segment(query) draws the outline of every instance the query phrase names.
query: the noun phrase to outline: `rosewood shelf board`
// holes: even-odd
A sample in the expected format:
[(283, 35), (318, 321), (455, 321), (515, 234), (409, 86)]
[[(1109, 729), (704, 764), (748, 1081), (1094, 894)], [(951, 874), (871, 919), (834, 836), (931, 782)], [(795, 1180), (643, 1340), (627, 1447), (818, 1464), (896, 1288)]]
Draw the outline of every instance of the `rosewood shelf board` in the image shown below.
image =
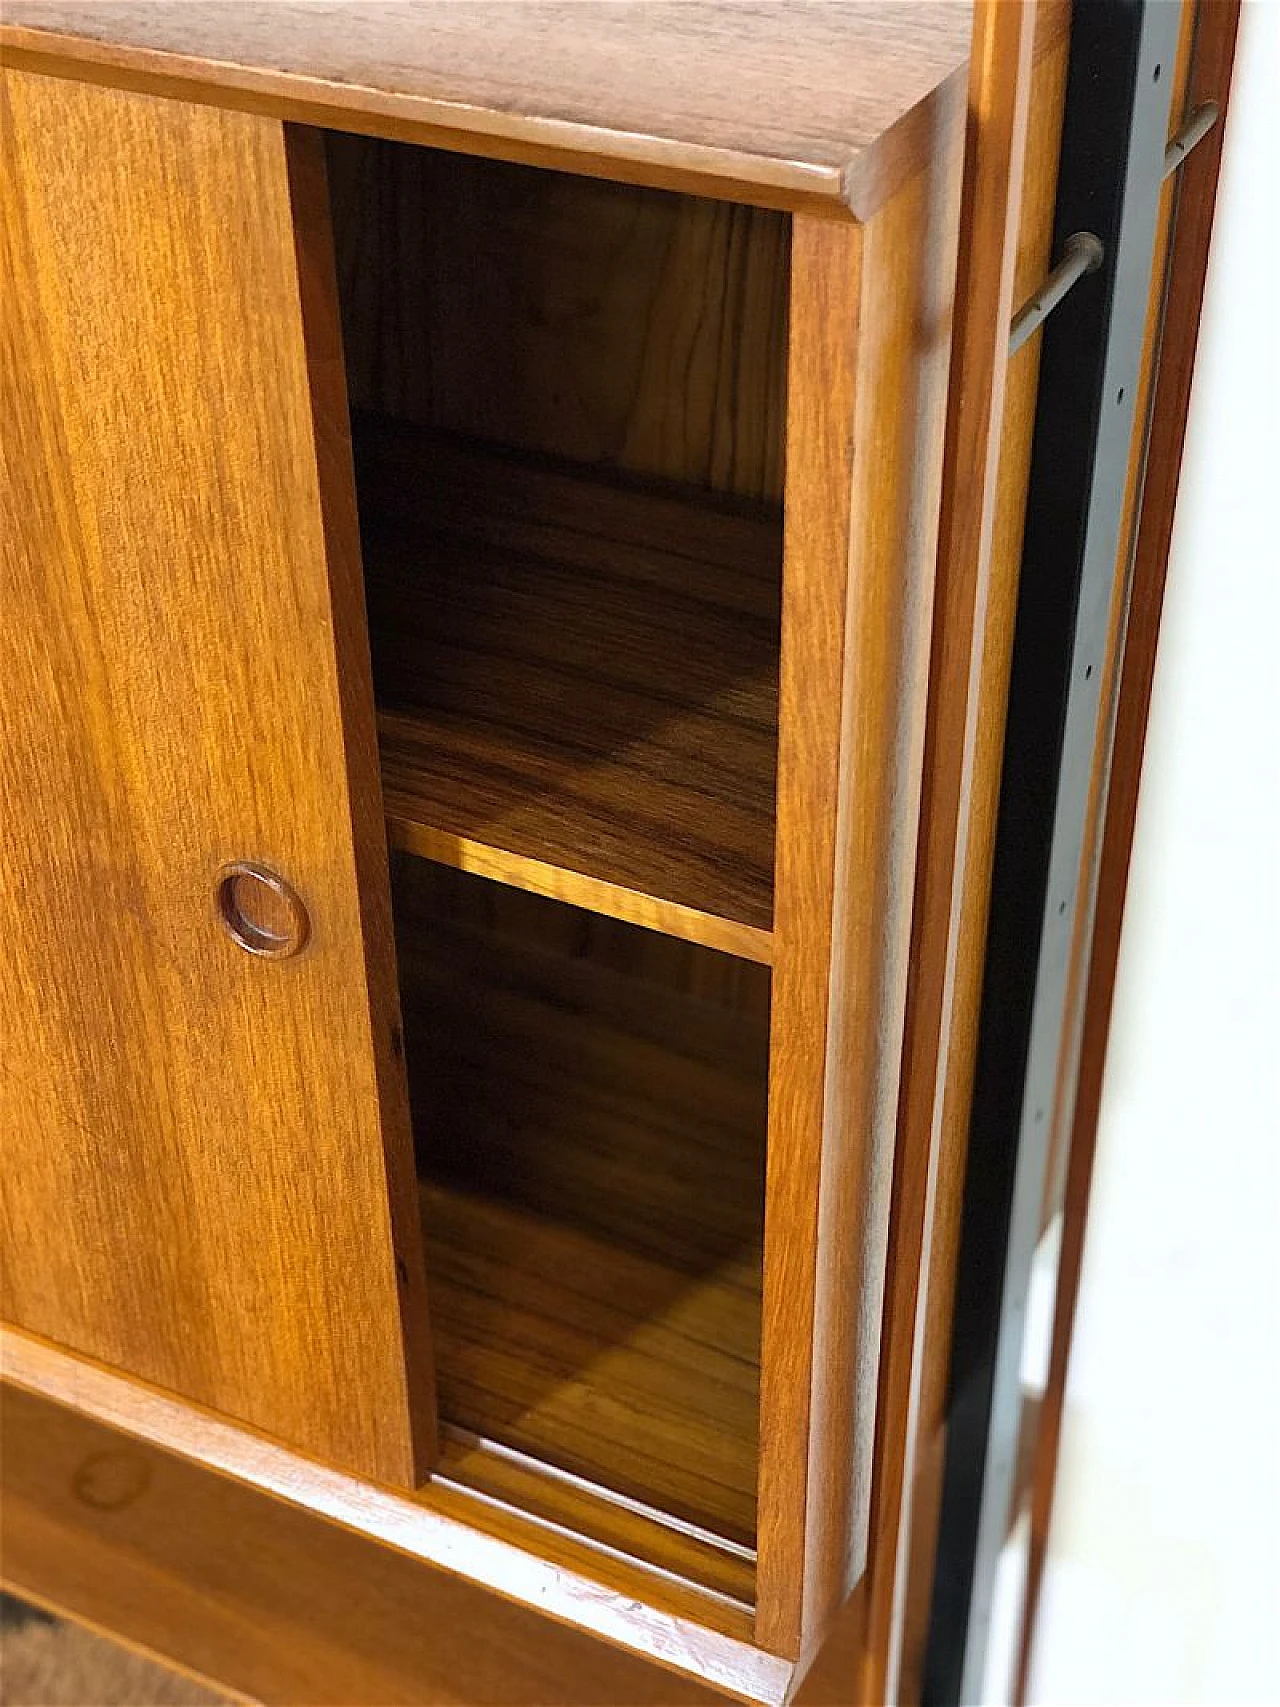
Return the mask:
[(773, 510), (621, 486), (593, 476), (544, 468), (418, 430), (361, 418), (356, 425), (356, 463), (381, 739), (384, 798), (392, 843), (412, 852), (754, 960), (771, 956), (781, 522)]
[[(396, 887), (407, 1054), (420, 1164), (442, 1418), (749, 1550), (754, 1547), (767, 1041), (764, 1017), (679, 993), (591, 960), (458, 922), (458, 877), (409, 860)], [(428, 911), (410, 890), (415, 877), (437, 893)]]
[(80, 0), (9, 0), (2, 40), (12, 63), (288, 118), (744, 201), (870, 216), (888, 193), (921, 166), (938, 131), (940, 105), (963, 102), (971, 9), (960, 0), (787, 0), (783, 3), (726, 4), (703, 0), (619, 0), (586, 6), (558, 0), (382, 0), (353, 7), (324, 0), (273, 0), (269, 7), (248, 7), (239, 0)]

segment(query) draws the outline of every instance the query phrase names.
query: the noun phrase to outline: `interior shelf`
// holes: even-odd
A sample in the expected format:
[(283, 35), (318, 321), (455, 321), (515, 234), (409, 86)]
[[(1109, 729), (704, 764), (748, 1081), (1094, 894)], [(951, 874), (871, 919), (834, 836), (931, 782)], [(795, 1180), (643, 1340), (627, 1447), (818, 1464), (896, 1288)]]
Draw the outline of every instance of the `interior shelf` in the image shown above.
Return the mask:
[(751, 966), (401, 856), (395, 886), (406, 1039), (428, 1245), (438, 1393), (443, 1420), (741, 1546), (754, 1546), (769, 974)]
[(771, 955), (781, 524), (777, 507), (646, 487), (486, 448), (397, 421), (356, 415), (354, 425), (362, 536), (380, 722), (384, 794), (392, 843), (441, 861), (758, 961)]

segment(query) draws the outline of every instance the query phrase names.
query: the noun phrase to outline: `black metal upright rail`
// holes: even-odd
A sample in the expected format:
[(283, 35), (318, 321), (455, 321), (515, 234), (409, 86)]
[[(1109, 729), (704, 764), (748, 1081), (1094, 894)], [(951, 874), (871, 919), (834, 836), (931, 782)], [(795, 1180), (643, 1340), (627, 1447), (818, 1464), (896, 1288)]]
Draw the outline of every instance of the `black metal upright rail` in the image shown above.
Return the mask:
[(1059, 1071), (1073, 1030), (1068, 979), (1073, 938), (1091, 930), (1097, 878), (1082, 868), (1095, 749), (1111, 728), (1113, 683), (1103, 679), (1114, 599), (1127, 596), (1132, 564), (1120, 561), (1126, 488), (1170, 125), (1170, 94), (1183, 12), (1176, 0), (1076, 0), (1073, 18), (1054, 240), (1070, 292), (1054, 294), (1044, 333), (1013, 662), (957, 1281), (941, 1524), (924, 1691), (928, 1707), (981, 1702), (997, 1562), (1009, 1528), (1021, 1414), (1020, 1366), (1032, 1262), (1038, 1240)]

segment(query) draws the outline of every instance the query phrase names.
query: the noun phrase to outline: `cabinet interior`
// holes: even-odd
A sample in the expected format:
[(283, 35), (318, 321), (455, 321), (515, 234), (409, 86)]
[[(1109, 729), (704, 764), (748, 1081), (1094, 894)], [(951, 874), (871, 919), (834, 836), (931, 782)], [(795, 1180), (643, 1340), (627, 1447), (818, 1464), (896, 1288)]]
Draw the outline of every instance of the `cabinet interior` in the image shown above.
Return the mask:
[(404, 1017), (446, 1468), (476, 1461), (527, 1469), (626, 1508), (744, 1560), (754, 1547), (781, 562), (781, 503), (789, 222), (780, 214), (336, 133), (326, 141)]

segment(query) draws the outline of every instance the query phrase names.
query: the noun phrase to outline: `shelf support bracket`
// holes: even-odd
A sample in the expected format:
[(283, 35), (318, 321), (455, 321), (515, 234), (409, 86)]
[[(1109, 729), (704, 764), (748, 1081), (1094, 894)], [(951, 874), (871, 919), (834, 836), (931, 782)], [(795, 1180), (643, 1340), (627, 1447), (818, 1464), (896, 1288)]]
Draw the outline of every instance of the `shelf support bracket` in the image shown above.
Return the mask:
[(1207, 101), (1194, 109), (1168, 143), (1164, 157), (1164, 179), (1168, 178), (1183, 165), (1190, 153), (1209, 133), (1219, 119), (1219, 107), (1215, 101)]
[(1100, 269), (1104, 258), (1104, 249), (1100, 240), (1091, 231), (1073, 233), (1066, 241), (1063, 258), (1051, 271), (1040, 288), (1018, 311), (1011, 322), (1009, 342), (1009, 357), (1014, 355), (1081, 278)]
[[(1098, 270), (1102, 265), (1105, 253), (1101, 240), (1090, 231), (1080, 231), (1067, 238), (1062, 258), (1032, 297), (1017, 311), (1010, 325), (1009, 356), (1013, 356), (1083, 277)], [(1169, 141), (1164, 152), (1162, 182), (1172, 176), (1184, 163), (1192, 151), (1210, 132), (1220, 117), (1217, 103), (1208, 101), (1195, 108)]]

